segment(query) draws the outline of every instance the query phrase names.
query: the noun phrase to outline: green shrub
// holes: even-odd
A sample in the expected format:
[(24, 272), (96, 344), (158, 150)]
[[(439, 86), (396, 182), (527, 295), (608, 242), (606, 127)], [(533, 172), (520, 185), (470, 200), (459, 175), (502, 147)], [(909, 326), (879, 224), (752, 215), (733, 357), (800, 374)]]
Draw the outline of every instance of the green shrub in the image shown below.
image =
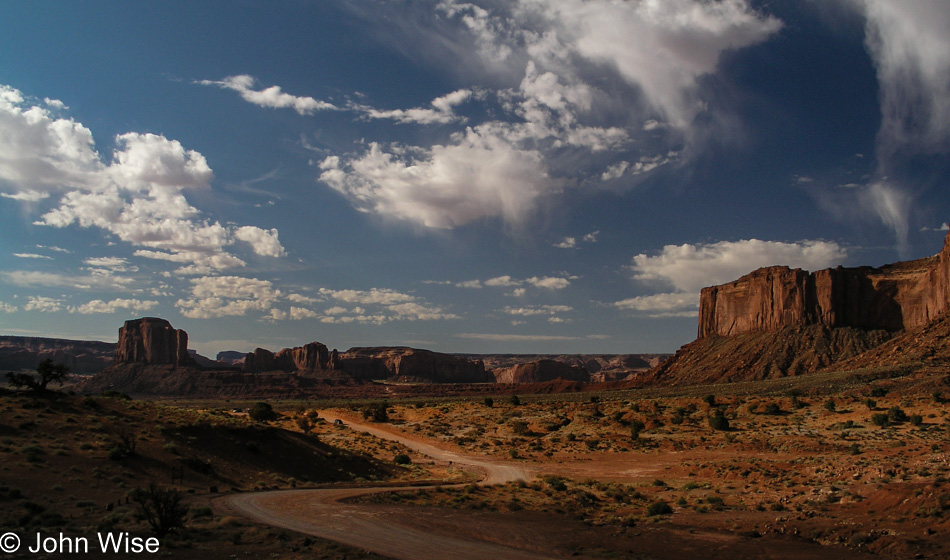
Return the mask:
[(263, 402), (256, 402), (250, 409), (248, 414), (251, 419), (260, 422), (265, 422), (275, 420), (279, 417), (277, 414), (269, 403)]
[(890, 421), (895, 424), (901, 423), (907, 421), (908, 417), (904, 411), (898, 406), (894, 406), (888, 410), (887, 414)]
[(647, 516), (653, 516), (668, 515), (673, 513), (672, 507), (667, 503), (661, 500), (657, 500), (648, 506), (647, 511)]
[(871, 422), (875, 425), (882, 427), (886, 427), (891, 425), (891, 422), (887, 413), (876, 413), (871, 416)]
[(411, 459), (408, 455), (400, 453), (394, 456), (393, 463), (401, 465), (406, 465), (411, 464)]
[(730, 424), (728, 420), (725, 416), (722, 410), (717, 410), (716, 413), (709, 417), (708, 420), (709, 426), (715, 430), (720, 431), (726, 431), (730, 429)]

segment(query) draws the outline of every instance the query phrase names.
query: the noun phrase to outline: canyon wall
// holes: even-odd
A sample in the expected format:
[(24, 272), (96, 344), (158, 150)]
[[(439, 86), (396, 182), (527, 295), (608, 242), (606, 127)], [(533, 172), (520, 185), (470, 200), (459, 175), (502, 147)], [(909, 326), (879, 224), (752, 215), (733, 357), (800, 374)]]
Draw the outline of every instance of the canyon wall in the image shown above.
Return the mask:
[(825, 269), (811, 273), (800, 269), (776, 266), (759, 269), (731, 283), (705, 288), (701, 291), (698, 337), (729, 336), (745, 333), (776, 331), (788, 327), (820, 325), (832, 328), (849, 327), (867, 330), (899, 331), (926, 325), (950, 307), (950, 234), (941, 252), (932, 257), (875, 268), (871, 267)]
[(147, 317), (128, 321), (119, 329), (119, 338), (115, 354), (115, 365), (136, 363), (152, 365), (195, 365), (194, 361), (187, 351), (188, 337), (184, 330), (174, 329), (167, 320)]

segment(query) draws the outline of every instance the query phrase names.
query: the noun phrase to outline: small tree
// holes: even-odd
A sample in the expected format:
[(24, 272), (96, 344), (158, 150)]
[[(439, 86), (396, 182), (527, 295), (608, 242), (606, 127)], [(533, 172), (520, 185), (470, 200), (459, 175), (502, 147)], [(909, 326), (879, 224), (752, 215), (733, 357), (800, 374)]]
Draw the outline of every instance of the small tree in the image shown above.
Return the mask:
[(173, 530), (184, 526), (184, 519), (189, 509), (181, 504), (181, 495), (176, 490), (159, 487), (155, 482), (150, 482), (148, 489), (137, 489), (132, 492), (132, 498), (138, 505), (138, 510), (159, 538), (163, 537)]
[(249, 409), (249, 417), (254, 420), (260, 422), (265, 422), (275, 420), (279, 417), (277, 414), (269, 403), (263, 402), (257, 402)]
[(45, 392), (49, 383), (56, 383), (62, 385), (68, 376), (69, 372), (69, 368), (64, 364), (54, 364), (52, 359), (44, 359), (37, 367), (36, 375), (20, 373), (8, 372), (7, 377), (9, 383), (15, 387), (20, 388), (26, 387), (35, 392), (40, 393)]
[(365, 406), (362, 411), (364, 419), (368, 419), (374, 422), (389, 422), (388, 413), (388, 408), (386, 402), (379, 402), (371, 404)]
[(721, 431), (725, 431), (729, 430), (730, 426), (729, 421), (725, 416), (721, 409), (717, 409), (714, 415), (710, 416), (708, 420), (710, 427), (716, 430)]
[(630, 426), (631, 438), (634, 440), (638, 440), (642, 431), (645, 429), (645, 425), (640, 419), (636, 419), (631, 421)]

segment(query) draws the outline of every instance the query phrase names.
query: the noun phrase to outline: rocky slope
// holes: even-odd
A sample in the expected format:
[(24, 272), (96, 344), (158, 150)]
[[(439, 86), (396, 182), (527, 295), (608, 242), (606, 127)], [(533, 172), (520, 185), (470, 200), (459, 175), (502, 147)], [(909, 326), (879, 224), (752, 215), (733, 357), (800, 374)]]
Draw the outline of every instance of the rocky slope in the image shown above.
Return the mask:
[(950, 241), (949, 235), (941, 252), (932, 257), (875, 268), (869, 267), (827, 269), (811, 273), (786, 267), (768, 267), (757, 270), (733, 282), (703, 289), (700, 302), (698, 339), (679, 350), (671, 360), (636, 378), (638, 383), (689, 384), (762, 379), (807, 373), (825, 369), (868, 367), (888, 360), (894, 363), (915, 359), (907, 350), (914, 347), (917, 354), (935, 356), (950, 354), (940, 336), (919, 334), (945, 331), (937, 327), (947, 322), (946, 313), (950, 303)]

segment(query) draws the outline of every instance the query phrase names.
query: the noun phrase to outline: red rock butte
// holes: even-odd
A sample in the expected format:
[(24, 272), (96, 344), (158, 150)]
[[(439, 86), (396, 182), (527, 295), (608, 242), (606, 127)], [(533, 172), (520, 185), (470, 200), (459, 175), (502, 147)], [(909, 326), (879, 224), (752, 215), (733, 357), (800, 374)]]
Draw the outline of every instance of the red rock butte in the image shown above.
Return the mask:
[(776, 331), (786, 327), (821, 325), (832, 328), (849, 327), (870, 330), (900, 331), (926, 325), (950, 307), (950, 234), (938, 255), (913, 261), (897, 263), (881, 267), (835, 268), (813, 272), (781, 266), (761, 268), (733, 282), (706, 288), (701, 291), (698, 335), (700, 339), (715, 335), (728, 336), (751, 332)]
[(196, 365), (188, 352), (188, 336), (184, 330), (174, 329), (166, 319), (146, 317), (127, 321), (119, 330), (119, 339), (116, 349), (115, 364), (122, 364), (140, 363), (145, 364)]

